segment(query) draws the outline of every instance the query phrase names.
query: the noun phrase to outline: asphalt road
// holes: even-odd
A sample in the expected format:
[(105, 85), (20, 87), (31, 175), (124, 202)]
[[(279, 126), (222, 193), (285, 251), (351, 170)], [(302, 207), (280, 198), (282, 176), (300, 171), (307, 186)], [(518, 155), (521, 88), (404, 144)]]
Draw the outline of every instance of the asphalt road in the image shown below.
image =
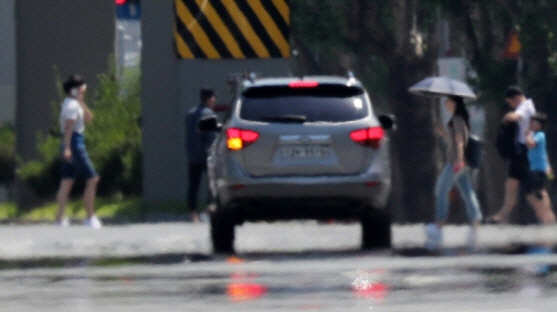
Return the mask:
[(543, 241), (555, 243), (555, 228), (485, 226), (480, 231), (478, 252), (468, 253), (464, 248), (467, 227), (449, 226), (445, 232), (445, 250), (441, 255), (427, 256), (416, 254), (424, 240), (423, 225), (397, 226), (393, 227), (394, 249), (369, 252), (358, 251), (360, 230), (358, 224), (322, 224), (314, 222), (271, 223), (247, 224), (237, 228), (236, 256), (212, 255), (209, 241), (207, 224), (169, 223), (107, 226), (99, 230), (78, 226), (59, 228), (50, 225), (4, 226), (0, 228), (0, 304), (2, 311), (344, 311), (392, 311), (521, 312), (554, 311), (557, 304), (557, 255), (511, 254), (509, 247)]
[[(167, 254), (195, 254), (210, 255), (212, 251), (209, 238), (209, 226), (205, 224), (179, 223), (154, 223), (152, 224), (141, 224), (109, 226), (96, 230), (79, 225), (62, 228), (51, 225), (6, 225), (0, 227), (0, 260), (20, 260), (46, 258), (54, 258), (58, 259), (88, 257), (88, 258), (127, 257)], [(323, 224), (315, 222), (286, 222), (284, 223), (249, 223), (236, 227), (236, 250), (239, 254), (252, 253), (284, 253), (350, 251), (359, 250), (361, 230), (359, 224)], [(513, 244), (529, 244), (542, 241), (555, 245), (557, 241), (557, 227), (544, 228), (537, 226), (524, 227), (518, 226), (484, 226), (479, 230), (478, 241), (479, 250), (496, 248)], [(393, 226), (393, 244), (395, 249), (408, 249), (421, 247), (425, 241), (424, 224)], [(446, 226), (444, 233), (444, 245), (450, 249), (465, 246), (467, 226)]]
[[(342, 253), (315, 252), (310, 254), (280, 254), (250, 255), (239, 258), (213, 258), (193, 262), (187, 258), (179, 262), (167, 264), (132, 264), (107, 266), (93, 266), (88, 262), (74, 263), (62, 268), (41, 268), (0, 270), (0, 301), (3, 311), (378, 311), (424, 312), (428, 311), (477, 312), (531, 312), (554, 311), (557, 303), (557, 272), (538, 277), (532, 256), (481, 255), (450, 257), (401, 257), (375, 253), (350, 252)], [(556, 262), (549, 256), (548, 262)]]

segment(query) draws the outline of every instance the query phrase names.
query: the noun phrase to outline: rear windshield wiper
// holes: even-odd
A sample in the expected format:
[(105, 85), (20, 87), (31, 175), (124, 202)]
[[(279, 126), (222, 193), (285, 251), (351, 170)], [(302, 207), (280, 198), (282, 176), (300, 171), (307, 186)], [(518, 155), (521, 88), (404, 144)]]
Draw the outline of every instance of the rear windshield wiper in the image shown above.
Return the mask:
[(302, 115), (283, 115), (279, 116), (266, 116), (259, 119), (262, 121), (270, 122), (289, 123), (303, 123), (307, 120), (306, 116)]

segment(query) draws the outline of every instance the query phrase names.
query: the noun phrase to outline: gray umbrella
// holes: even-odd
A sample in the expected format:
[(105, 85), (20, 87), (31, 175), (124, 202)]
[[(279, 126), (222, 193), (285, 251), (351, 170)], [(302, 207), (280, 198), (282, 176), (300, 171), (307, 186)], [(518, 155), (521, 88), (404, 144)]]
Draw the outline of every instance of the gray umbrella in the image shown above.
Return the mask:
[(476, 95), (468, 85), (463, 82), (453, 79), (446, 77), (430, 77), (420, 81), (409, 88), (409, 92), (415, 94), (423, 95), (444, 96), (458, 96), (471, 99), (476, 99)]

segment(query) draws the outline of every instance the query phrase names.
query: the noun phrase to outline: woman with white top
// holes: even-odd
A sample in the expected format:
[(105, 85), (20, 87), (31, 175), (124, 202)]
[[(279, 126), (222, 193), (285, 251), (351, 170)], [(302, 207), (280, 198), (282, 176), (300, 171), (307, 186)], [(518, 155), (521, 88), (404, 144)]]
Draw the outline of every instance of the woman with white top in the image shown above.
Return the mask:
[(526, 145), (526, 134), (529, 129), (531, 116), (535, 114), (536, 110), (532, 99), (528, 99), (523, 91), (517, 86), (510, 86), (505, 92), (505, 100), (512, 111), (504, 115), (503, 122), (514, 122), (518, 123), (518, 133), (516, 137), (516, 142), (517, 149), (510, 159), (508, 175), (505, 184), (505, 195), (503, 204), (500, 210), (492, 216), (487, 219), (489, 223), (503, 224), (508, 223), (510, 215), (517, 201), (518, 194), (520, 183), (525, 184), (530, 170), (530, 166), (528, 158), (528, 149)]
[(58, 208), (58, 213), (56, 219), (57, 224), (63, 226), (69, 226), (69, 221), (65, 214), (65, 210), (74, 181), (78, 175), (83, 177), (86, 182), (83, 198), (87, 216), (83, 224), (95, 228), (99, 228), (103, 225), (94, 212), (94, 204), (99, 177), (92, 164), (89, 158), (85, 144), (84, 136), (85, 124), (91, 122), (93, 118), (93, 114), (84, 101), (84, 96), (86, 92), (86, 85), (83, 79), (77, 75), (72, 75), (64, 82), (63, 86), (64, 90), (67, 95), (62, 104), (60, 116), (60, 126), (62, 138), (61, 150), (62, 158), (61, 183), (57, 194)]

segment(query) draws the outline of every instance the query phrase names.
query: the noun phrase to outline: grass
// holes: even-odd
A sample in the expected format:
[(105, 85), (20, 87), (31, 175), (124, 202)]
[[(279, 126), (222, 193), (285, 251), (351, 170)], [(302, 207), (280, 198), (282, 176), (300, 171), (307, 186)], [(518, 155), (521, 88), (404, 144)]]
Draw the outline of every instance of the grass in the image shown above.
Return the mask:
[[(100, 218), (113, 220), (115, 222), (140, 222), (144, 220), (146, 215), (150, 209), (156, 208), (146, 206), (139, 197), (133, 197), (131, 198), (97, 198), (95, 203), (96, 213)], [(56, 202), (47, 202), (42, 205), (25, 212), (18, 212), (17, 205), (13, 202), (0, 202), (0, 220), (20, 222), (52, 222), (55, 218), (58, 209)], [(85, 214), (84, 206), (82, 200), (72, 200), (66, 208), (66, 215), (71, 219), (85, 219)]]
[(11, 202), (0, 202), (0, 220), (15, 218), (17, 215), (17, 207), (15, 203)]
[[(184, 203), (177, 201), (171, 201), (150, 205), (145, 204), (140, 197), (130, 197), (118, 198), (114, 197), (106, 198), (96, 198), (95, 207), (96, 214), (102, 219), (116, 223), (132, 223), (150, 221), (173, 221), (184, 220), (186, 217), (186, 208)], [(18, 211), (16, 203), (12, 202), (0, 202), (0, 221), (28, 223), (53, 222), (56, 216), (58, 208), (56, 202), (51, 201), (27, 211), (23, 212)], [(71, 200), (66, 209), (66, 214), (70, 219), (81, 220), (85, 218), (86, 214), (82, 200)]]
[[(117, 219), (127, 219), (126, 221), (136, 222), (141, 219), (142, 209), (142, 201), (138, 198), (115, 199), (105, 198), (98, 198), (95, 203), (96, 213), (100, 218)], [(34, 222), (45, 220), (54, 220), (58, 209), (56, 202), (49, 202), (41, 206), (33, 209), (18, 216), (18, 220)], [(71, 219), (84, 219), (86, 215), (82, 200), (75, 200), (70, 202), (66, 208), (66, 215)]]

